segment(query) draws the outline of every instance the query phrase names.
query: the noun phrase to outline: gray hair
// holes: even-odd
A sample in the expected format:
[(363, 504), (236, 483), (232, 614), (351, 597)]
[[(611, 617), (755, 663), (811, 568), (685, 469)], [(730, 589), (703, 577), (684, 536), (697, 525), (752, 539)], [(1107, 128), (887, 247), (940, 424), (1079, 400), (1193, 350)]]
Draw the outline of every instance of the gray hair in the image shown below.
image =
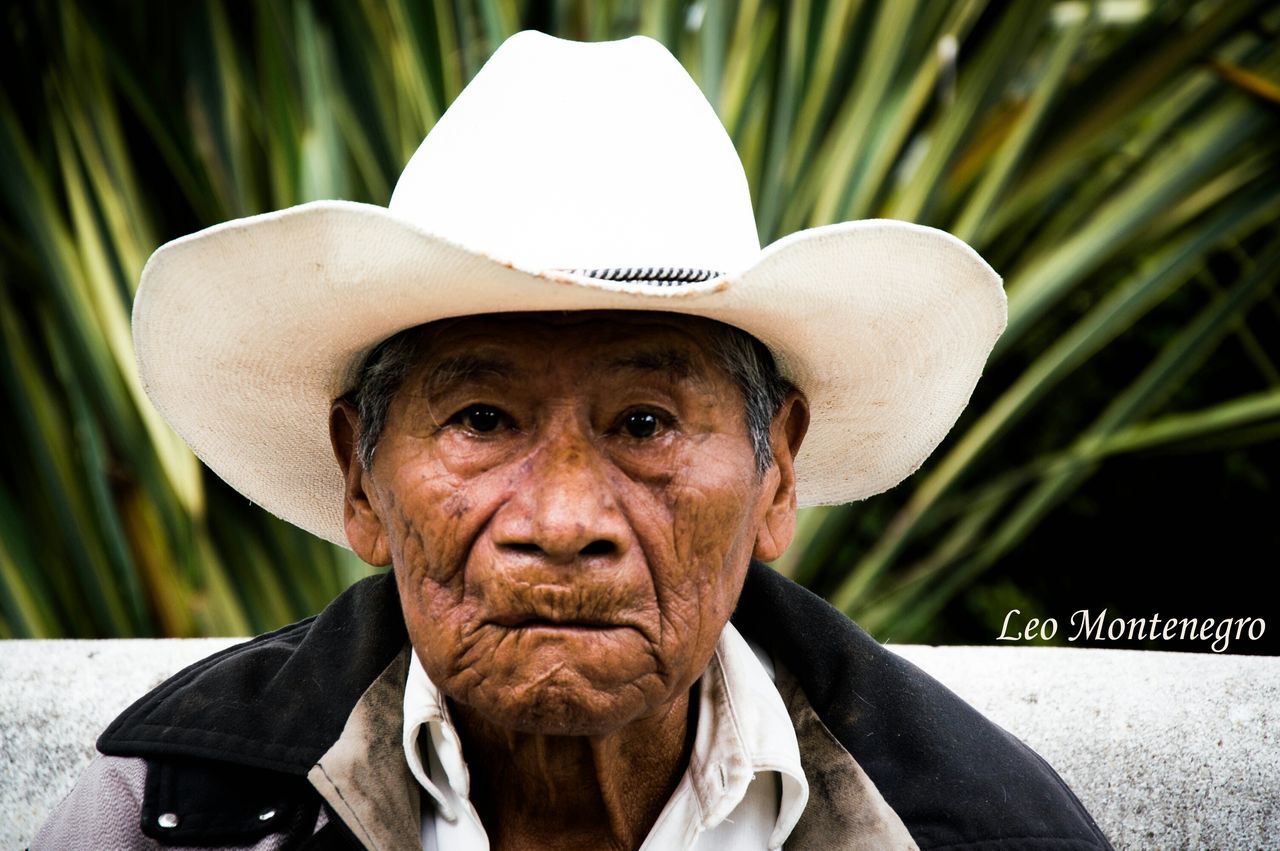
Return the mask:
[[(787, 395), (795, 387), (780, 374), (770, 350), (755, 337), (736, 327), (709, 320), (713, 330), (710, 349), (715, 362), (731, 377), (744, 398), (746, 423), (755, 458), (757, 475), (763, 475), (774, 462), (769, 430)], [(425, 330), (431, 326), (423, 325), (404, 330), (378, 344), (367, 356), (359, 373), (355, 388), (343, 396), (357, 409), (359, 424), (357, 452), (364, 469), (370, 469), (378, 441), (384, 429), (390, 405), (419, 353)]]

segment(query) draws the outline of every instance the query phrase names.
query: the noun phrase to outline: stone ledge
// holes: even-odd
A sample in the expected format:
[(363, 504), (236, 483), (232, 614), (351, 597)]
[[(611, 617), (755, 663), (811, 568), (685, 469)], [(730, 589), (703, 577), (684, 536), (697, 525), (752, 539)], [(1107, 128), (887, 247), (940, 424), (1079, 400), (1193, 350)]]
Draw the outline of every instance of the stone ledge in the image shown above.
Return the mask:
[[(1271, 848), (1280, 831), (1280, 658), (1083, 649), (892, 646), (894, 650), (926, 670), (1000, 724), (1030, 744), (1061, 772), (1118, 848)], [(0, 641), (0, 848), (23, 847), (94, 754), (92, 742), (109, 721), (137, 697), (185, 665), (238, 641), (231, 639), (135, 641)]]
[(898, 646), (891, 648), (926, 670), (987, 715), (1036, 749), (1065, 778), (1118, 849), (1273, 848), (1280, 833), (1280, 658), (1117, 650), (1016, 647), (995, 648)]

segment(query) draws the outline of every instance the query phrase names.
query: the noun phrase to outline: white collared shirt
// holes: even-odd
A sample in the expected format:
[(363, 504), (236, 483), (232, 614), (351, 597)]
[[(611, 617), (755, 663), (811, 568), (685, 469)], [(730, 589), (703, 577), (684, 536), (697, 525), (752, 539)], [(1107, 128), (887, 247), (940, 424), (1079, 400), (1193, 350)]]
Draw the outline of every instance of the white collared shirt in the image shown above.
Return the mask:
[[(732, 624), (726, 624), (709, 665), (700, 680), (698, 721), (689, 766), (641, 846), (641, 851), (673, 849), (780, 849), (806, 807), (809, 791), (792, 722), (774, 682), (771, 662), (763, 651), (748, 644)], [(430, 680), (412, 652), (404, 700), (404, 750), (410, 770), (436, 805), (434, 818), (422, 818), (422, 839), (424, 851), (489, 851), (489, 838), (469, 798), (469, 776), (458, 736), (441, 691)]]

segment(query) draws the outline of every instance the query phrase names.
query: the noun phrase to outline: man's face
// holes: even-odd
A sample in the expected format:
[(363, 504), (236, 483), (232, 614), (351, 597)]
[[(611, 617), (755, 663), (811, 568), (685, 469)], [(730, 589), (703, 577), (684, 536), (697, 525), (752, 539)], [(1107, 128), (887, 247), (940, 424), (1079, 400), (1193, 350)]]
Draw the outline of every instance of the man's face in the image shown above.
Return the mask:
[[(600, 735), (667, 707), (701, 675), (738, 597), (751, 555), (774, 559), (790, 539), (795, 505), (790, 459), (808, 420), (802, 400), (793, 393), (774, 429), (777, 462), (763, 477), (757, 473), (740, 390), (708, 352), (710, 322), (686, 316), (622, 311), (475, 317), (438, 323), (391, 405), (371, 470), (361, 472), (347, 449), (347, 528), (355, 550), (369, 562), (393, 564), (410, 638), (428, 675), (450, 697), (503, 728), (552, 734)], [(333, 420), (338, 455), (354, 413), (339, 403)]]

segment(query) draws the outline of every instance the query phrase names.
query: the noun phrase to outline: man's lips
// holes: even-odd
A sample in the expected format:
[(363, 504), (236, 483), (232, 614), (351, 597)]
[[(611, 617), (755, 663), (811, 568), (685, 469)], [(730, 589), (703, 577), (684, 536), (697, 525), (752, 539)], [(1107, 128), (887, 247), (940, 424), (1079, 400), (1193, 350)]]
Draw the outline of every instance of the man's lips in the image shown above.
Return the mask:
[(611, 622), (604, 622), (592, 619), (564, 618), (552, 618), (536, 615), (508, 615), (494, 618), (493, 623), (508, 629), (522, 629), (527, 630), (542, 629), (576, 631), (601, 631), (624, 628), (630, 625)]
[(637, 607), (637, 591), (629, 587), (582, 580), (575, 582), (572, 577), (549, 576), (529, 571), (508, 571), (501, 582), (492, 582), (485, 588), (483, 608), (480, 621), (510, 631), (604, 632), (631, 629), (644, 633), (643, 607)]

